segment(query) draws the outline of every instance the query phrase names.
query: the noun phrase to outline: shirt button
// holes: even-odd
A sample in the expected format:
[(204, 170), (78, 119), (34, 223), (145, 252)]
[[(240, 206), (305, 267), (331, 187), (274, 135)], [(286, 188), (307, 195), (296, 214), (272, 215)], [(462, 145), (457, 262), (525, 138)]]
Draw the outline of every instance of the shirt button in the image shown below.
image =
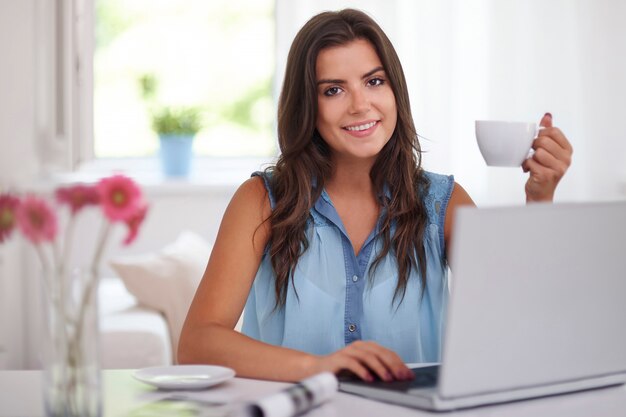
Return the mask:
[(357, 275), (353, 275), (352, 280), (353, 282), (357, 282), (359, 278), (358, 277)]
[(356, 325), (354, 324), (350, 324), (348, 327), (348, 328), (350, 332), (354, 332), (356, 329)]

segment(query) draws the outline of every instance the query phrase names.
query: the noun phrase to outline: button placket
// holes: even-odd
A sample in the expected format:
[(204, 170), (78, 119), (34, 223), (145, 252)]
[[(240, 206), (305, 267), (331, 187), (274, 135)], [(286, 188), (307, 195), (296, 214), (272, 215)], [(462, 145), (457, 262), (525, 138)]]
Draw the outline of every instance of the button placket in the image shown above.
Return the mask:
[(366, 272), (368, 263), (374, 244), (374, 231), (368, 238), (358, 256), (354, 254), (353, 247), (347, 236), (342, 236), (342, 246), (346, 271), (345, 280), (345, 310), (343, 326), (345, 345), (362, 339), (363, 299), (366, 280)]

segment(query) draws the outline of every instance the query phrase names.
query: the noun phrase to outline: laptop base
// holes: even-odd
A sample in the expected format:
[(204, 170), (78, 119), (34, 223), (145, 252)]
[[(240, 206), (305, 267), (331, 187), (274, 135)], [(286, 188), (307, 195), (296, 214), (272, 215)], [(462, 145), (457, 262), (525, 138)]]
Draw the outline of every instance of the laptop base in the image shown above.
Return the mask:
[(363, 396), (367, 398), (404, 406), (432, 411), (447, 411), (516, 401), (565, 394), (606, 387), (621, 385), (626, 383), (626, 374), (616, 374), (575, 381), (571, 381), (543, 386), (536, 386), (527, 388), (473, 395), (465, 397), (447, 398), (442, 398), (439, 394), (436, 387), (409, 389), (403, 391), (391, 387), (395, 383), (387, 383), (390, 387), (386, 389), (384, 383), (369, 383), (353, 381), (340, 381), (339, 390), (343, 392)]

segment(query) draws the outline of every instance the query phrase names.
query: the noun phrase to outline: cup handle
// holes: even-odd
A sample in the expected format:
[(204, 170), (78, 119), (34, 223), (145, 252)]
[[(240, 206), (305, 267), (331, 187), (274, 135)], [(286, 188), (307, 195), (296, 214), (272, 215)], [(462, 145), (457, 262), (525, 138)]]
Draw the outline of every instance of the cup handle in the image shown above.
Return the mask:
[[(525, 159), (530, 159), (534, 155), (535, 151), (531, 146), (527, 155)], [(539, 136), (539, 132), (546, 128), (543, 126), (539, 126), (539, 124), (536, 128), (535, 137), (535, 139)]]

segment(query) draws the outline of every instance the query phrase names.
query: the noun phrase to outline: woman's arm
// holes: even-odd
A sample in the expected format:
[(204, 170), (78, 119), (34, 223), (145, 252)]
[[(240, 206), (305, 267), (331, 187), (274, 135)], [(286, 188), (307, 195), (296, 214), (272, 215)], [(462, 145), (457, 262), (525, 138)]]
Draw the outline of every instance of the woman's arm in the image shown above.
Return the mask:
[[(188, 312), (181, 334), (178, 351), (178, 363), (205, 363), (218, 364), (235, 368), (239, 375), (272, 379), (298, 379), (310, 361), (307, 355), (294, 351), (284, 354), (282, 349), (270, 346), (247, 337), (233, 330), (236, 323), (242, 312), (269, 236), (269, 224), (262, 221), (270, 215), (269, 202), (261, 179), (257, 177), (247, 181), (237, 190), (225, 212), (207, 267)], [(283, 361), (283, 366), (277, 366), (279, 355)]]
[(270, 235), (269, 222), (262, 222), (270, 215), (271, 209), (262, 179), (256, 177), (247, 181), (239, 188), (225, 212), (215, 244), (205, 272), (192, 303), (182, 330), (178, 350), (178, 363), (210, 363), (234, 368), (239, 376), (263, 379), (295, 381), (322, 371), (338, 372), (345, 369), (366, 380), (372, 380), (371, 371), (384, 380), (409, 378), (413, 375), (395, 353), (373, 342), (356, 342), (330, 355), (318, 356), (261, 342), (233, 330), (241, 314)]

